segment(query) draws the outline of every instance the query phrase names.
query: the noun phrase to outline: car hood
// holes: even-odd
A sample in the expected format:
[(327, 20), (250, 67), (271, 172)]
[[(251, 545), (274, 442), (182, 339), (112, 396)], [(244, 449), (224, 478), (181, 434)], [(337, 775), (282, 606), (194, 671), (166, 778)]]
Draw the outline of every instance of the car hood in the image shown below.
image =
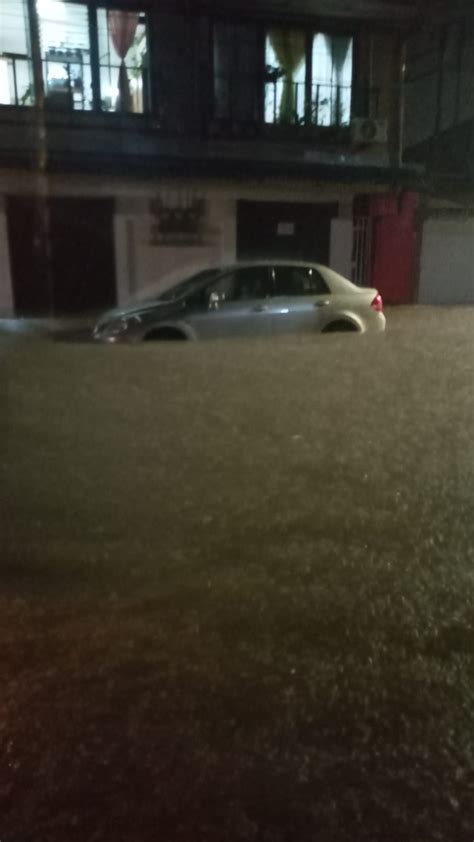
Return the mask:
[(124, 307), (111, 309), (102, 315), (98, 321), (98, 325), (102, 325), (123, 318), (159, 316), (182, 309), (183, 305), (183, 300), (179, 301), (162, 301), (154, 300), (150, 301), (135, 302)]

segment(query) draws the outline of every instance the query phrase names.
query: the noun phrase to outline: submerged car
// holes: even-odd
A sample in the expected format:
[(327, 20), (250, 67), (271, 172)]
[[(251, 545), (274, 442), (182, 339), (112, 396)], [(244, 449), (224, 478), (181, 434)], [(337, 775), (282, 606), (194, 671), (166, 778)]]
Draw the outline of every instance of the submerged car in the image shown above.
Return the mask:
[(96, 340), (111, 343), (150, 340), (179, 340), (247, 336), (269, 336), (288, 333), (305, 333), (341, 331), (380, 332), (386, 329), (382, 298), (376, 289), (359, 287), (327, 267), (317, 264), (289, 261), (261, 261), (254, 263), (243, 263), (201, 271), (151, 300), (134, 303), (105, 313), (94, 328), (93, 336)]

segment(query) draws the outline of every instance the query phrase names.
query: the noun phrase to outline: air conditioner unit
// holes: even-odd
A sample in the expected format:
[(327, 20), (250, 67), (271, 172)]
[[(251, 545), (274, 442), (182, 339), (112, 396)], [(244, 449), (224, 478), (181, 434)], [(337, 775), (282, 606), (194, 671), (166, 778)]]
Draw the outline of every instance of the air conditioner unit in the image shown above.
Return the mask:
[(354, 118), (351, 124), (351, 135), (353, 143), (366, 145), (375, 144), (386, 144), (388, 140), (388, 127), (387, 120), (383, 119), (361, 118)]

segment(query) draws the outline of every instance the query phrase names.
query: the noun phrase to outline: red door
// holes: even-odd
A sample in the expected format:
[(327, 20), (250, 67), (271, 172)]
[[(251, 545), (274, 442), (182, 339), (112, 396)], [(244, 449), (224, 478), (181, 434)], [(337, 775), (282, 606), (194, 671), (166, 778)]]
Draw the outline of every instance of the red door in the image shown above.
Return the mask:
[(373, 220), (373, 246), (372, 285), (378, 289), (387, 304), (406, 304), (413, 303), (416, 297), (417, 279), (417, 261), (420, 230), (417, 211), (419, 198), (416, 193), (406, 192), (400, 196), (395, 193), (371, 197), (369, 204), (369, 213)]

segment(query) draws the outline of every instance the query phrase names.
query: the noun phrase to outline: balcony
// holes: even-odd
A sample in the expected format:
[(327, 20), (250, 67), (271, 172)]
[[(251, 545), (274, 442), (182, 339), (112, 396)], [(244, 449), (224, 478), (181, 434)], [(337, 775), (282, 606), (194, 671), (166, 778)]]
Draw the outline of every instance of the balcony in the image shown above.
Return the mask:
[[(127, 90), (117, 90), (117, 66), (102, 63), (92, 75), (87, 55), (56, 50), (43, 59), (44, 109), (34, 106), (32, 87), (27, 95), (24, 58), (9, 57), (11, 104), (0, 107), (0, 160), (9, 166), (36, 166), (40, 136), (47, 168), (94, 172), (137, 173), (178, 172), (190, 167), (197, 173), (261, 174), (269, 172), (303, 175), (308, 173), (358, 175), (370, 169), (375, 177), (390, 165), (387, 143), (355, 144), (351, 126), (355, 117), (384, 118), (388, 91), (351, 85), (299, 82), (288, 84), (280, 79), (257, 78), (251, 75), (214, 77), (214, 95), (209, 99), (203, 87), (197, 96), (188, 90), (178, 91), (182, 98), (163, 94), (160, 86), (161, 100), (150, 96), (149, 68), (140, 68), (140, 75), (127, 80)], [(182, 114), (196, 114), (196, 121), (185, 124)]]
[[(45, 81), (45, 108), (64, 112), (85, 111), (94, 111), (94, 100), (90, 66), (84, 60), (83, 55), (73, 55), (71, 50), (66, 54), (60, 51), (53, 51), (43, 62), (43, 77)], [(147, 68), (141, 68), (139, 73), (128, 83), (126, 92), (114, 90), (112, 78), (117, 69), (115, 65), (100, 63), (101, 78), (107, 80), (100, 88), (105, 90), (100, 102), (102, 112), (113, 113), (145, 114), (151, 111), (149, 75)], [(22, 55), (4, 54), (0, 58), (0, 75), (3, 74), (4, 84), (2, 88), (3, 96), (0, 105), (23, 106), (34, 106), (34, 87), (32, 81), (31, 60)]]
[(308, 84), (304, 82), (284, 82), (277, 78), (266, 80), (263, 86), (264, 94), (259, 100), (256, 92), (263, 87), (258, 80), (217, 77), (215, 83), (214, 113), (209, 128), (210, 137), (241, 139), (248, 137), (264, 137), (268, 139), (290, 139), (294, 141), (315, 137), (322, 143), (348, 143), (351, 120), (355, 117), (369, 117), (377, 120), (380, 116), (380, 89), (375, 87), (368, 88), (322, 83)]
[(265, 123), (272, 125), (306, 125), (318, 127), (347, 127), (350, 123), (352, 91), (352, 86), (348, 85), (314, 84), (308, 87), (305, 83), (299, 82), (293, 83), (274, 81), (265, 83)]

